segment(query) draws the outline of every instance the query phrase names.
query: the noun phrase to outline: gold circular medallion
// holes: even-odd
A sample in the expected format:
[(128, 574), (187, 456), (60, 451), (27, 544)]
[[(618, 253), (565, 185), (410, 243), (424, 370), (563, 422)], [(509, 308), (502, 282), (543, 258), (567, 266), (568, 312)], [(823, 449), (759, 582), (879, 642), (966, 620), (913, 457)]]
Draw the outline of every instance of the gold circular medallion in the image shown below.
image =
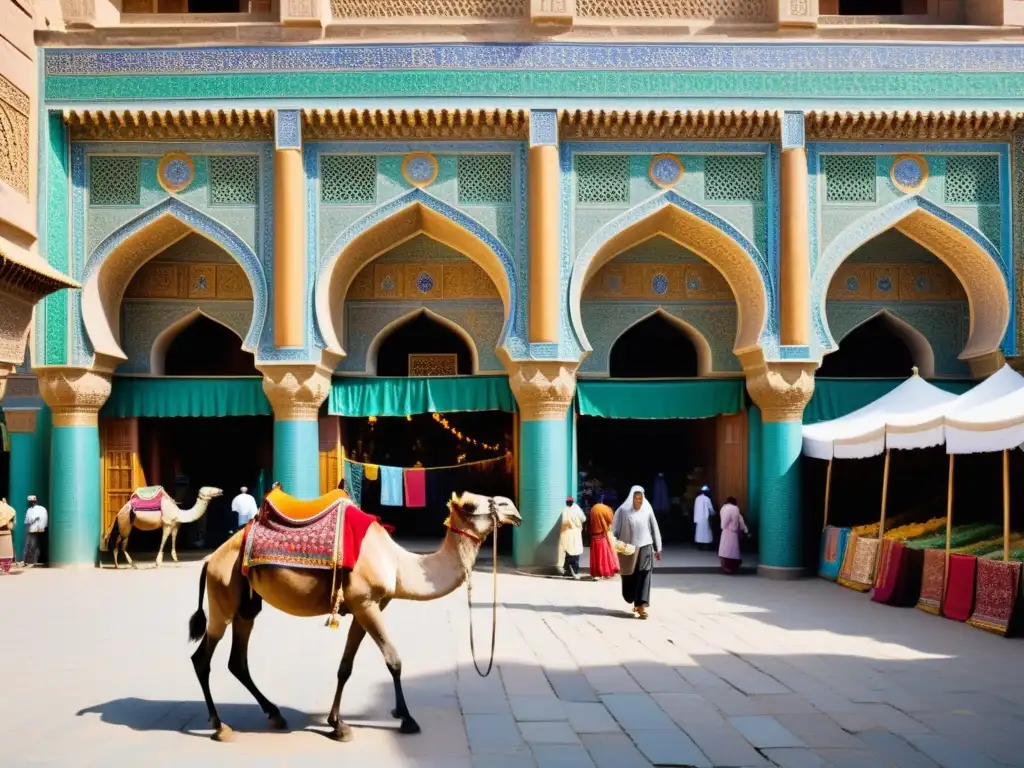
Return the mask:
[(406, 156), (402, 163), (402, 173), (407, 183), (415, 187), (424, 188), (430, 185), (437, 177), (439, 170), (438, 160), (432, 154), (421, 152), (416, 152)]
[(157, 175), (159, 184), (169, 193), (177, 193), (187, 188), (195, 178), (195, 168), (193, 162), (186, 154), (178, 152), (172, 152), (165, 155), (158, 164)]

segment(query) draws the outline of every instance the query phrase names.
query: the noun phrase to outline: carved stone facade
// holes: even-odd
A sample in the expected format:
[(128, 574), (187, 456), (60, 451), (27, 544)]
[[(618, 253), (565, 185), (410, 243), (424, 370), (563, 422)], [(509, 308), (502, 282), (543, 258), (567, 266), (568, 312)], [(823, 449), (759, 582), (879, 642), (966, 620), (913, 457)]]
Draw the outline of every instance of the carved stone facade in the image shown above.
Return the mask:
[(509, 372), (509, 382), (524, 420), (535, 421), (564, 419), (575, 393), (575, 381), (576, 364), (557, 361), (548, 362), (532, 361), (511, 366)]
[(804, 409), (814, 392), (814, 371), (817, 366), (813, 363), (794, 362), (792, 363), (766, 363), (758, 368), (746, 370), (746, 386), (751, 397), (761, 410), (763, 420), (771, 422), (801, 421)]
[(0, 182), (5, 183), (25, 197), (29, 197), (29, 163), (30, 153), (29, 146), (30, 102), (28, 94), (22, 91), (6, 78), (0, 75)]
[(280, 421), (317, 421), (320, 407), (329, 395), (331, 384), (331, 371), (323, 366), (313, 365), (260, 365), (263, 376), (263, 389), (273, 409), (276, 419)]
[(99, 412), (111, 393), (112, 385), (110, 374), (79, 368), (46, 368), (37, 370), (40, 393), (53, 414), (53, 423), (54, 427), (71, 426), (97, 426)]

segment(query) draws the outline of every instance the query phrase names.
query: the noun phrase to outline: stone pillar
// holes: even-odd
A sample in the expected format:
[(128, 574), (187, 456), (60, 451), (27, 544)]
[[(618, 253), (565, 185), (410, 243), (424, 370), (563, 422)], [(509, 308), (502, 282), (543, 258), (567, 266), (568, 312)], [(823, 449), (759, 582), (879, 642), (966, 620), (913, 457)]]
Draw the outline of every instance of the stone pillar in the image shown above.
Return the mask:
[(514, 532), (514, 559), (517, 567), (547, 569), (558, 566), (559, 521), (569, 490), (566, 469), (570, 444), (566, 414), (574, 396), (576, 363), (556, 361), (510, 362), (509, 382), (520, 409), (518, 450), (519, 476), (519, 508), (524, 522)]
[(277, 347), (301, 347), (305, 346), (306, 318), (306, 195), (302, 153), (301, 116), (298, 110), (278, 110), (275, 115), (274, 204), (274, 342)]
[(767, 577), (785, 579), (799, 577), (803, 572), (803, 558), (800, 462), (802, 443), (802, 413), (813, 392), (815, 362), (774, 362), (746, 371), (747, 389), (762, 415), (761, 438), (761, 466), (759, 540), (759, 574)]
[(96, 565), (102, 520), (100, 445), (97, 414), (111, 393), (111, 374), (80, 368), (54, 367), (36, 370), (40, 391), (52, 414), (51, 448), (50, 452), (49, 541), (50, 566)]
[(528, 165), (529, 307), (529, 340), (531, 344), (558, 344), (560, 335), (560, 231), (559, 222), (560, 200), (559, 188), (560, 182), (557, 113), (553, 110), (533, 110), (530, 117), (530, 141)]
[(331, 383), (331, 371), (322, 366), (313, 364), (287, 364), (283, 365), (261, 364), (260, 369), (264, 375), (263, 389), (274, 410), (274, 440), (273, 481), (279, 481), (287, 494), (305, 499), (313, 499), (319, 497), (319, 408), (329, 395)]
[(10, 436), (10, 477), (8, 502), (14, 507), (18, 515), (14, 535), (15, 552), (19, 558), (23, 550), (26, 531), (24, 523), (28, 495), (36, 495), (43, 506), (50, 509), (49, 489), (45, 487), (47, 474), (46, 467), (47, 457), (42, 450), (45, 443), (41, 432), (48, 426), (43, 409), (23, 409), (13, 410), (5, 409), (5, 418)]
[(784, 350), (783, 357), (809, 358), (810, 327), (811, 325), (809, 209), (807, 160), (804, 138), (804, 114), (798, 111), (783, 113), (782, 126), (782, 145), (780, 171), (780, 293), (779, 297), (780, 325), (780, 341), (782, 346), (792, 348), (788, 355)]

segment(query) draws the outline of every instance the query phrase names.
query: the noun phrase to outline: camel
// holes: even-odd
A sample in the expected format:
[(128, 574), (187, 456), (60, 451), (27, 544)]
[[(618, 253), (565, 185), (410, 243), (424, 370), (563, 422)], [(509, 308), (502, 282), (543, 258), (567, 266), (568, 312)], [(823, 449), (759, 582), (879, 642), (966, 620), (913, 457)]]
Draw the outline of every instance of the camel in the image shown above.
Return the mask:
[[(177, 563), (176, 538), (182, 524), (194, 522), (205, 514), (211, 500), (224, 494), (220, 488), (204, 486), (199, 489), (197, 500), (193, 508), (184, 510), (178, 508), (172, 497), (160, 488), (162, 494), (159, 511), (133, 510), (131, 501), (125, 504), (119, 511), (107, 536), (108, 549), (113, 552), (114, 566), (118, 568), (118, 546), (123, 552), (128, 563), (133, 568), (138, 568), (127, 552), (127, 544), (130, 533), (133, 528), (145, 531), (162, 529), (162, 537), (155, 563), (156, 567), (162, 566), (164, 547), (169, 537), (171, 541), (171, 555), (173, 562)], [(152, 492), (156, 489), (139, 489), (136, 493), (143, 490)]]
[[(370, 635), (382, 653), (395, 687), (395, 707), (390, 714), (401, 722), (399, 730), (406, 735), (421, 731), (406, 704), (401, 683), (401, 658), (384, 629), (381, 613), (393, 599), (425, 601), (437, 599), (452, 593), (468, 579), (484, 540), (502, 524), (520, 525), (522, 517), (510, 499), (463, 492), (450, 500), (448, 530), (440, 548), (430, 555), (416, 555), (401, 548), (377, 521), (368, 528), (353, 570), (340, 570), (339, 585), (343, 596), (342, 614), (351, 613), (353, 617), (337, 676), (337, 687), (327, 722), (334, 730), (328, 735), (340, 742), (351, 741), (352, 729), (339, 717), (342, 691), (351, 674), (355, 655), (366, 634)], [(205, 698), (215, 741), (231, 740), (233, 730), (219, 718), (209, 688), (212, 655), (230, 625), (233, 633), (228, 668), (255, 698), (274, 729), (288, 728), (280, 710), (260, 692), (249, 673), (247, 649), (256, 616), (261, 612), (263, 599), (279, 610), (297, 617), (313, 617), (331, 614), (334, 580), (333, 571), (276, 567), (251, 568), (246, 579), (241, 570), (244, 531), (239, 532), (217, 549), (203, 566), (199, 587), (199, 607), (189, 621), (190, 640), (201, 642), (191, 658)], [(204, 590), (209, 593), (209, 619), (203, 609)]]

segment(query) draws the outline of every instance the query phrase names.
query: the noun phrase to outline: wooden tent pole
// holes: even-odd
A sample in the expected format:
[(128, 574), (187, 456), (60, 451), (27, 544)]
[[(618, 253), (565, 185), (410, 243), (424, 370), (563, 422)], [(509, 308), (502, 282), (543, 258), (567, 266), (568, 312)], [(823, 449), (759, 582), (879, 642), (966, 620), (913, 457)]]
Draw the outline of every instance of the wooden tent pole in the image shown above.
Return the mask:
[(875, 573), (877, 574), (882, 555), (882, 543), (884, 536), (886, 516), (887, 496), (889, 474), (890, 462), (890, 449), (886, 447), (884, 466), (882, 491), (881, 510), (880, 525), (878, 537), (879, 543), (876, 559)]
[(947, 499), (946, 539), (945, 544), (945, 565), (944, 569), (942, 594), (944, 597), (948, 576), (949, 565), (951, 546), (951, 530), (954, 490), (954, 454), (949, 454), (948, 484)]
[(828, 462), (826, 481), (824, 505), (824, 510), (823, 531), (827, 526), (828, 522), (830, 499), (830, 491), (832, 471), (833, 460), (831, 457)]
[(1004, 536), (1003, 557), (1003, 562), (1009, 562), (1010, 546), (1010, 487), (1009, 464), (1009, 450), (1003, 449), (1003, 532)]

